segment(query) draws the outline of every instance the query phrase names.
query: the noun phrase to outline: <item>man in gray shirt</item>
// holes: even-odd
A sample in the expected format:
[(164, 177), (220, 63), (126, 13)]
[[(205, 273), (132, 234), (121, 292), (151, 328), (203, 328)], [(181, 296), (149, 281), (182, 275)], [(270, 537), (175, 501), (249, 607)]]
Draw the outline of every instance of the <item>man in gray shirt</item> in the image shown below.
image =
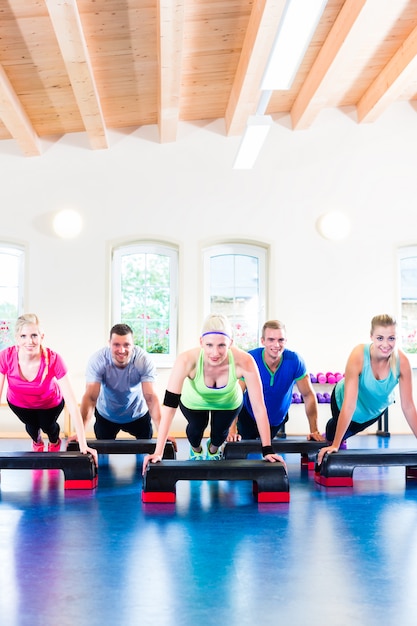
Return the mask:
[(97, 439), (115, 439), (120, 430), (126, 432), (138, 439), (151, 439), (153, 434), (152, 420), (158, 430), (161, 415), (159, 399), (154, 388), (156, 369), (149, 356), (142, 348), (134, 345), (133, 332), (127, 324), (116, 324), (110, 331), (109, 346), (98, 350), (89, 360), (86, 372), (86, 389), (81, 402), (81, 412), (85, 426), (95, 414), (94, 431)]

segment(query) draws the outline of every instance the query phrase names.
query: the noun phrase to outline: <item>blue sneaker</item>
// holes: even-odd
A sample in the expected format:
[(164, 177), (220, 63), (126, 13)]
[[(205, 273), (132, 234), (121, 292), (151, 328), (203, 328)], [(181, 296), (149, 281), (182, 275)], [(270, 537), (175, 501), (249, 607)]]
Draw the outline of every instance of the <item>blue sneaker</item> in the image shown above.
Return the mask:
[(210, 450), (211, 439), (208, 439), (207, 444), (207, 450), (206, 459), (209, 460), (219, 461), (222, 457), (222, 452), (220, 446), (215, 453), (211, 453)]
[(194, 451), (192, 447), (190, 446), (189, 460), (196, 461), (206, 460), (205, 459), (205, 457), (203, 449), (199, 452)]

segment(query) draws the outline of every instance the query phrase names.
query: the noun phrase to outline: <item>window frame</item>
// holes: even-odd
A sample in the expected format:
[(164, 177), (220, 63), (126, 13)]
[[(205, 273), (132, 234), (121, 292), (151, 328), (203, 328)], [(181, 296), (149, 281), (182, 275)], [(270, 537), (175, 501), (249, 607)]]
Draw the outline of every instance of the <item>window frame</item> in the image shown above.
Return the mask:
[(205, 317), (211, 313), (210, 274), (210, 262), (213, 257), (223, 255), (247, 256), (254, 257), (258, 260), (258, 295), (259, 301), (257, 327), (257, 345), (260, 346), (262, 330), (263, 325), (266, 319), (267, 303), (267, 272), (268, 248), (260, 244), (237, 242), (225, 242), (223, 243), (215, 244), (205, 247), (203, 251), (204, 289), (204, 304), (203, 308)]
[(124, 255), (129, 254), (157, 254), (169, 257), (170, 261), (170, 299), (169, 350), (169, 354), (149, 353), (157, 368), (168, 368), (172, 366), (175, 360), (177, 354), (178, 314), (178, 292), (179, 258), (178, 248), (174, 245), (152, 241), (142, 241), (138, 240), (133, 242), (119, 244), (112, 247), (111, 254), (111, 326), (121, 322), (121, 260)]
[(13, 345), (14, 339), (14, 328), (17, 317), (23, 314), (24, 310), (25, 292), (25, 274), (26, 250), (24, 245), (12, 242), (8, 242), (0, 240), (0, 258), (3, 254), (18, 257), (18, 263), (17, 292), (17, 304), (16, 302), (17, 314), (16, 319), (8, 320), (11, 324), (12, 328), (10, 328), (11, 340), (11, 345)]
[[(400, 339), (400, 343), (403, 349), (409, 360), (410, 364), (413, 369), (417, 369), (417, 354), (406, 352), (404, 349), (402, 338), (403, 334), (403, 302), (402, 295), (401, 272), (401, 261), (408, 258), (415, 257), (417, 258), (417, 245), (410, 245), (398, 248), (398, 265), (399, 287), (398, 291), (399, 295), (399, 319), (400, 323), (399, 324), (400, 328), (399, 329), (401, 334)], [(416, 304), (417, 306), (417, 299)]]

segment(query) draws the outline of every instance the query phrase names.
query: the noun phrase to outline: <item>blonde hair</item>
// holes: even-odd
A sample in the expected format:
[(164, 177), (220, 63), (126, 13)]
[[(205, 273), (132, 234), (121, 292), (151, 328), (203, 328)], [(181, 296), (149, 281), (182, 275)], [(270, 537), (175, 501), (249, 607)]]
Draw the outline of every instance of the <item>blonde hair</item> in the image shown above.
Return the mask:
[(212, 333), (219, 333), (223, 334), (232, 339), (233, 335), (232, 327), (230, 322), (226, 316), (219, 314), (210, 314), (205, 319), (202, 327), (201, 336)]
[[(22, 315), (18, 317), (15, 326), (15, 337), (18, 337), (22, 329), (25, 325), (30, 324), (37, 326), (40, 333), (42, 332), (40, 326), (39, 317), (35, 314), (31, 313), (27, 313)], [(43, 375), (42, 374), (41, 384), (43, 383), (47, 375), (49, 368), (49, 354), (42, 342), (40, 345), (41, 355), (43, 355), (45, 363), (45, 367)]]
[[(381, 326), (383, 327), (394, 326), (396, 327), (397, 323), (396, 319), (388, 314), (380, 314), (373, 317), (371, 321), (371, 336), (375, 331), (376, 327)], [(398, 367), (398, 351), (395, 347), (389, 358), (390, 364), (390, 368), (393, 375), (396, 376)]]
[(15, 326), (15, 336), (17, 337), (24, 325), (31, 324), (38, 326), (40, 331), (40, 324), (38, 316), (36, 314), (28, 313), (22, 315), (18, 317)]

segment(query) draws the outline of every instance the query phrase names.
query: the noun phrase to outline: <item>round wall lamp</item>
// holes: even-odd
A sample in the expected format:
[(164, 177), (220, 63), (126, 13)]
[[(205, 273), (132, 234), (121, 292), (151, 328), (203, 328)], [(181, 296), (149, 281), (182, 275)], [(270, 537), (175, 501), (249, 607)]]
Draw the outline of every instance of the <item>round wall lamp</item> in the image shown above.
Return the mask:
[(58, 236), (65, 239), (75, 238), (80, 234), (83, 224), (81, 216), (77, 211), (70, 209), (64, 209), (56, 214), (53, 220), (53, 229)]
[(316, 222), (316, 226), (319, 233), (325, 238), (331, 240), (340, 240), (345, 238), (349, 235), (351, 227), (350, 221), (346, 215), (343, 212), (334, 210), (321, 215)]

